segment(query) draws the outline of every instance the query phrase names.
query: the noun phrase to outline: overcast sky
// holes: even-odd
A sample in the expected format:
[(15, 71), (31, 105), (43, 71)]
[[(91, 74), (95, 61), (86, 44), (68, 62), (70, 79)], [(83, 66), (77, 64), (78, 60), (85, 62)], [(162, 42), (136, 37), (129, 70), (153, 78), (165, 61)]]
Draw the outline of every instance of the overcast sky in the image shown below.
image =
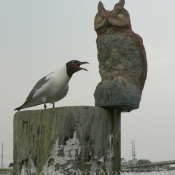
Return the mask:
[[(0, 80), (1, 84), (0, 95), (0, 103), (1, 107), (0, 118), (0, 144), (4, 142), (4, 163), (6, 166), (13, 161), (13, 121), (14, 109), (22, 104), (37, 81), (44, 76), (63, 66), (67, 61), (75, 59), (83, 61), (87, 61), (91, 64), (84, 66), (89, 70), (88, 72), (82, 71), (75, 74), (71, 80), (69, 93), (64, 99), (56, 103), (56, 107), (61, 106), (73, 106), (81, 105), (94, 106), (94, 99), (93, 94), (96, 86), (100, 80), (98, 69), (96, 42), (96, 34), (93, 27), (94, 21), (94, 17), (97, 11), (98, 0), (76, 0), (72, 1), (64, 0), (30, 0), (26, 1), (18, 0), (0, 0)], [(149, 159), (152, 161), (158, 161), (175, 160), (175, 78), (175, 12), (175, 0), (126, 0), (125, 7), (130, 13), (133, 31), (139, 34), (143, 39), (147, 54), (148, 66), (148, 74), (139, 109), (128, 113), (122, 113), (122, 157), (131, 160), (131, 140), (135, 140), (137, 156), (138, 159)], [(118, 0), (102, 0), (107, 10), (111, 10)], [(29, 109), (43, 109), (43, 105)]]

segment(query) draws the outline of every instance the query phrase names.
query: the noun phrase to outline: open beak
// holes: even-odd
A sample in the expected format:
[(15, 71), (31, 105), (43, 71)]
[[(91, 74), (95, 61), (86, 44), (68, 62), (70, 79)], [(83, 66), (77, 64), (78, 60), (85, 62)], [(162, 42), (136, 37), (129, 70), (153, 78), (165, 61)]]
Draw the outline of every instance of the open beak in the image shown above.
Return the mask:
[(80, 63), (76, 64), (77, 68), (78, 66), (80, 70), (82, 70), (89, 71), (87, 69), (80, 67), (80, 65), (85, 64), (90, 64), (87, 62), (78, 62)]

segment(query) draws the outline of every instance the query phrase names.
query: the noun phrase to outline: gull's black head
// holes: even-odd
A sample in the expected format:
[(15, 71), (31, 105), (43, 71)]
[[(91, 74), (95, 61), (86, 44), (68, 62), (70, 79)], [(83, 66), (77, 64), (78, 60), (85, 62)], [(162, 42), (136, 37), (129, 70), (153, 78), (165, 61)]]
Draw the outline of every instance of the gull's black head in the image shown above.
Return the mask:
[(67, 70), (67, 74), (69, 77), (73, 77), (71, 76), (76, 72), (80, 71), (81, 70), (86, 70), (87, 72), (87, 69), (80, 67), (80, 65), (85, 64), (90, 64), (87, 62), (81, 62), (77, 60), (72, 60), (66, 63)]

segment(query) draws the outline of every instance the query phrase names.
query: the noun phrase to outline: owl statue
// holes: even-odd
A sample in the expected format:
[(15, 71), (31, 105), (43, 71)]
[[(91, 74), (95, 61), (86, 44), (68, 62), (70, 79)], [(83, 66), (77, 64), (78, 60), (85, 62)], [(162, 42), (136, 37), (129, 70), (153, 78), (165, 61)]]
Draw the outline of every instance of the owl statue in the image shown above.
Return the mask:
[(101, 2), (99, 2), (98, 7), (98, 12), (95, 17), (94, 27), (97, 34), (97, 41), (96, 39), (98, 54), (99, 68), (99, 72), (101, 76), (101, 82), (97, 86), (94, 94), (95, 100), (95, 105), (105, 108), (109, 108), (113, 109), (120, 108), (121, 111), (126, 112), (139, 108), (139, 104), (141, 99), (142, 92), (145, 82), (147, 75), (147, 63), (146, 54), (142, 39), (140, 36), (132, 31), (130, 16), (128, 12), (124, 7), (125, 1), (121, 0), (114, 6), (114, 9), (110, 11), (106, 10)]

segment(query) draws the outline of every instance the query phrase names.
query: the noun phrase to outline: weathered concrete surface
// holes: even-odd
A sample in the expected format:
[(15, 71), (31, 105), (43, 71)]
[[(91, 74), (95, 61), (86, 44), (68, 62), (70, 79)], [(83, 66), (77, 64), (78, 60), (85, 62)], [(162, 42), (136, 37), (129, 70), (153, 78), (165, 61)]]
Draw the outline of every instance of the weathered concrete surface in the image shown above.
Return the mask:
[(98, 171), (112, 171), (113, 163), (113, 124), (112, 111), (103, 109), (98, 107), (89, 107), (82, 106), (78, 107), (63, 107), (52, 109), (27, 111), (17, 112), (14, 117), (14, 168), (17, 173), (23, 174), (27, 172), (31, 174), (38, 174), (42, 172), (46, 174), (57, 172), (63, 172), (63, 174), (75, 174), (76, 170), (85, 171), (89, 171), (93, 172)]

